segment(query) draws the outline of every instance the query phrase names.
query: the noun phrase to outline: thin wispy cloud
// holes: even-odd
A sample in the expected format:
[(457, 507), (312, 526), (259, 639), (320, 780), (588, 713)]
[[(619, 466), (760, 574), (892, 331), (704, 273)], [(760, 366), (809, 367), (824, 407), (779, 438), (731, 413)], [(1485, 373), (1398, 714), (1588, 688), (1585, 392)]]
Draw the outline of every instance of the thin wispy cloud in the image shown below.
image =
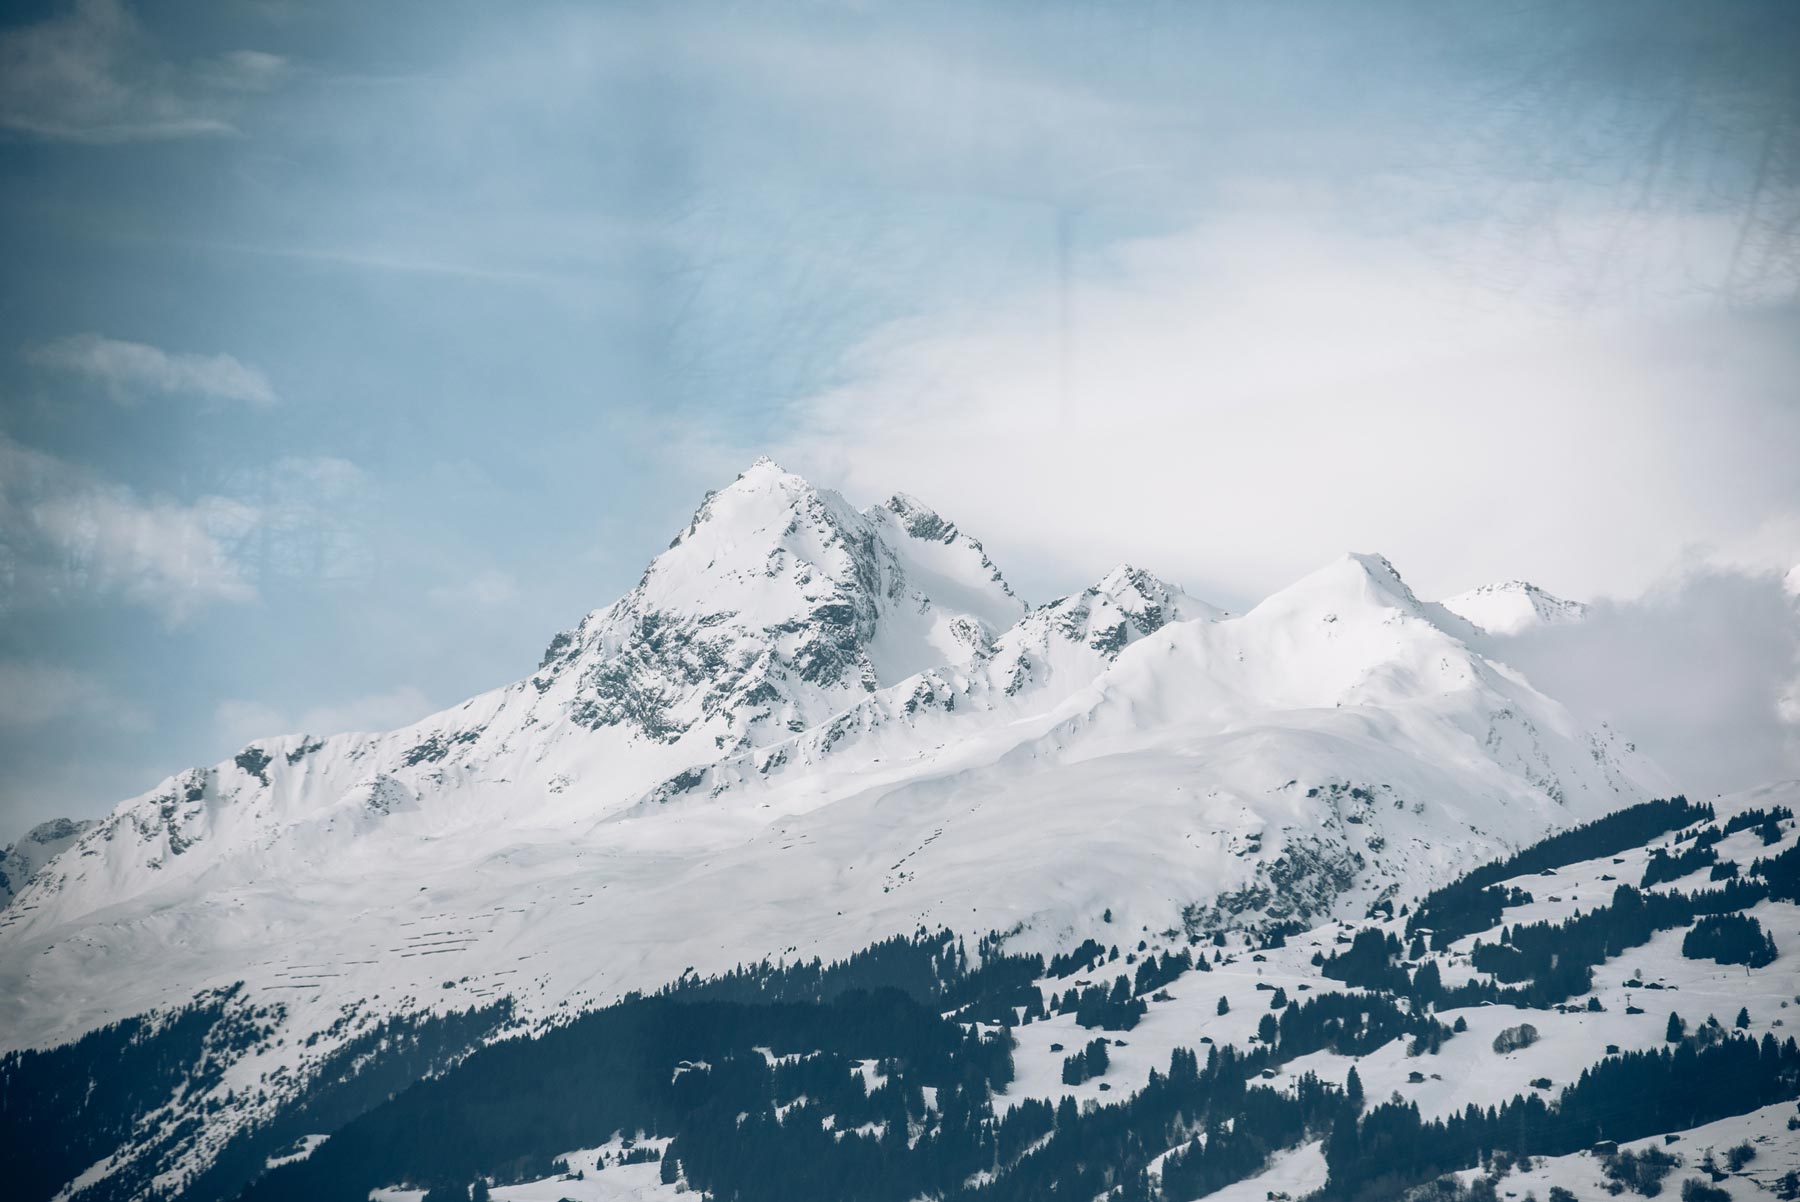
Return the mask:
[(63, 604), (71, 600), (114, 598), (153, 610), (171, 624), (183, 623), (210, 605), (248, 602), (258, 594), (231, 550), (260, 521), (257, 510), (235, 499), (209, 495), (189, 503), (162, 497), (145, 498), (67, 461), (33, 450), (0, 436), (0, 565), (4, 565), (0, 610)]
[(272, 88), (286, 70), (285, 59), (266, 52), (243, 50), (183, 64), (164, 56), (131, 9), (116, 0), (78, 0), (50, 18), (0, 34), (0, 129), (38, 139), (99, 144), (223, 135), (235, 132), (229, 97)]
[[(487, 264), (463, 260), (432, 250), (417, 251), (394, 243), (373, 250), (294, 245), (264, 245), (209, 241), (196, 244), (199, 249), (325, 265), (360, 271), (488, 283), (559, 288), (593, 284), (597, 273), (578, 269), (548, 269)], [(446, 237), (454, 241), (455, 233)]]
[(203, 398), (263, 406), (275, 405), (279, 397), (265, 374), (231, 355), (170, 352), (148, 344), (105, 337), (88, 331), (28, 350), (27, 357), (39, 365), (64, 370), (103, 385), (115, 402), (130, 403), (152, 394)]

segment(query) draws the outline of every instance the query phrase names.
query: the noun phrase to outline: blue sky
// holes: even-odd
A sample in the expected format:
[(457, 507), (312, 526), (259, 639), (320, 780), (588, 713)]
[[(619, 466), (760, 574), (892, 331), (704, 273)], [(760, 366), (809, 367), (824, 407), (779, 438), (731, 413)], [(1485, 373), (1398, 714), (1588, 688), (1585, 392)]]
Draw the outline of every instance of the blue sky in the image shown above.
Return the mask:
[(260, 733), (392, 726), (527, 672), (551, 634), (625, 591), (703, 495), (764, 451), (865, 504), (898, 487), (921, 495), (980, 537), (1029, 598), (1045, 600), (1128, 558), (1240, 606), (1347, 546), (1387, 552), (1427, 595), (1517, 575), (1578, 596), (1643, 597), (1700, 571), (1761, 579), (1800, 559), (1793, 223), (1800, 168), (1793, 90), (1795, 17), (1784, 4), (1594, 4), (1572, 14), (1534, 6), (1375, 4), (142, 5), (86, 0), (9, 6), (0, 34), (0, 694), (0, 842), (56, 813), (94, 813), (189, 764), (217, 761)]

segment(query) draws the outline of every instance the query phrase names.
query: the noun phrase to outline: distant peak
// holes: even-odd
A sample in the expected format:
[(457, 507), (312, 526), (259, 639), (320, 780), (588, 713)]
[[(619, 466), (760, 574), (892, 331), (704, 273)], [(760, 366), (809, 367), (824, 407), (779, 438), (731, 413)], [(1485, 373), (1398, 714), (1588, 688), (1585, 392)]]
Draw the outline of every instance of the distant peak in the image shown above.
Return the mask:
[(93, 825), (93, 819), (76, 820), (65, 817), (59, 817), (39, 824), (27, 831), (23, 839), (35, 843), (41, 844), (71, 839)]
[(959, 533), (955, 524), (945, 519), (934, 510), (909, 494), (896, 492), (881, 506), (894, 515), (910, 536), (931, 541), (952, 542)]
[(1468, 595), (1486, 595), (1508, 593), (1522, 593), (1530, 595), (1550, 595), (1538, 586), (1528, 581), (1514, 579), (1505, 581), (1481, 585), (1468, 591)]
[(1087, 591), (1091, 594), (1100, 594), (1116, 599), (1126, 595), (1134, 595), (1150, 600), (1158, 600), (1179, 590), (1153, 573), (1130, 564), (1122, 562), (1106, 573)]
[(1587, 614), (1587, 606), (1583, 603), (1561, 598), (1528, 581), (1514, 579), (1479, 586), (1446, 599), (1441, 603), (1444, 608), (1491, 634), (1508, 635), (1535, 627), (1565, 624), (1580, 621)]
[(1127, 642), (1155, 631), (1170, 622), (1202, 618), (1217, 621), (1225, 612), (1187, 595), (1181, 588), (1129, 563), (1121, 563), (1084, 591), (1054, 600), (1036, 612), (1068, 638), (1089, 642), (1096, 649), (1114, 656)]

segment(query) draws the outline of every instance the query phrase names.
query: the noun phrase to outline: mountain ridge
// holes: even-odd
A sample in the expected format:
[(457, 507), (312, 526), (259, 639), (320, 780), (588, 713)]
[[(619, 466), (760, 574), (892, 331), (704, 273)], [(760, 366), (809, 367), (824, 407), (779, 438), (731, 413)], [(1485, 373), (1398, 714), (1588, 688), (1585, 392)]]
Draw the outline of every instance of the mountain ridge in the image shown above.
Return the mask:
[[(33, 876), (16, 904), (0, 913), (0, 979), (12, 984), (12, 1029), (46, 1039), (103, 1019), (118, 1007), (34, 1009), (44, 978), (144, 959), (127, 934), (144, 920), (196, 924), (190, 964), (145, 966), (126, 989), (151, 1006), (219, 977), (244, 934), (218, 907), (285, 911), (277, 896), (334, 886), (382, 925), (411, 922), (417, 893), (457, 898), (462, 876), (548, 864), (613, 896), (671, 907), (651, 925), (673, 939), (689, 904), (668, 889), (759, 898), (721, 952), (771, 953), (793, 919), (829, 948), (971, 908), (1045, 940), (1089, 921), (1082, 899), (1047, 880), (1009, 898), (968, 859), (1058, 840), (1036, 857), (1078, 875), (1070, 849), (1097, 835), (1095, 798), (1132, 822), (1115, 834), (1121, 896), (1155, 926), (1221, 904), (1254, 924), (1392, 892), (1461, 861), (1430, 845), (1460, 838), (1491, 851), (1648, 794), (1660, 778), (1611, 731), (1584, 731), (1563, 709), (1461, 641), (1467, 624), (1415, 595), (1385, 558), (1349, 554), (1234, 617), (1126, 564), (1081, 592), (1029, 610), (972, 537), (905, 495), (861, 510), (764, 460), (709, 497), (630, 593), (556, 638), (532, 674), (390, 733), (260, 739), (220, 764), (186, 771), (119, 807)], [(554, 973), (544, 992), (654, 986), (664, 952), (626, 971), (614, 964), (581, 986)], [(819, 868), (811, 897), (768, 864), (810, 839)], [(384, 963), (348, 974), (340, 988), (354, 995), (393, 969)], [(891, 842), (894, 859), (873, 876), (851, 877), (844, 864), (870, 862)], [(75, 931), (103, 952), (100, 962), (72, 953)], [(329, 944), (298, 914), (295, 939)], [(20, 976), (28, 947), (48, 957)], [(1084, 893), (1110, 889), (1110, 867)]]

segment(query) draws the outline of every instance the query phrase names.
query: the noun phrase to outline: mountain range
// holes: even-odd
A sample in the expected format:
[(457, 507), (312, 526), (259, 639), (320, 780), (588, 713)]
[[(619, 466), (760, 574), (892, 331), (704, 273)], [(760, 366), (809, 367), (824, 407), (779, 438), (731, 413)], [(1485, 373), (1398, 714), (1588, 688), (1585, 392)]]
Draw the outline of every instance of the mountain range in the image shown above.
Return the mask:
[(1673, 783), (1618, 730), (1588, 726), (1480, 646), (1533, 624), (1580, 622), (1584, 608), (1517, 581), (1423, 602), (1380, 555), (1346, 554), (1242, 613), (1228, 613), (1141, 569), (1122, 564), (1082, 591), (1032, 607), (1015, 593), (978, 540), (904, 494), (863, 509), (762, 459), (701, 505), (628, 594), (551, 639), (534, 671), (395, 732), (270, 735), (217, 764), (180, 773), (94, 822), (41, 826), (0, 857), (0, 1051), (40, 1050), (223, 997), (261, 1026), (239, 1046), (211, 1049), (216, 1073), (166, 1103), (159, 1133), (122, 1140), (59, 1191), (66, 1197), (115, 1179), (128, 1197), (201, 1179), (233, 1137), (307, 1096), (375, 1024), (504, 1008), (510, 1031), (534, 1030), (682, 982), (715, 979), (742, 965), (840, 961), (891, 938), (947, 929), (1023, 956), (1153, 937), (1170, 947), (1220, 938), (1254, 940), (1384, 914), (1539, 839), (1674, 792)]

